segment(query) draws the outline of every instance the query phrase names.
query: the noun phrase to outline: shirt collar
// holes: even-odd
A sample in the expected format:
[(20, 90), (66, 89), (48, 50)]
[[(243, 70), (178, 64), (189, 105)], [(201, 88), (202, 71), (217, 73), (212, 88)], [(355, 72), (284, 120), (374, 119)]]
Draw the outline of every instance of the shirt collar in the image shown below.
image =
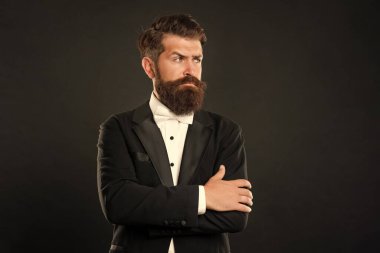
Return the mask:
[(149, 103), (150, 108), (157, 123), (157, 118), (161, 118), (162, 120), (162, 117), (166, 118), (167, 120), (171, 119), (175, 119), (183, 123), (190, 124), (194, 123), (193, 122), (194, 113), (192, 111), (190, 114), (186, 115), (177, 115), (174, 113), (160, 101), (159, 100), (154, 94), (154, 92), (152, 92)]

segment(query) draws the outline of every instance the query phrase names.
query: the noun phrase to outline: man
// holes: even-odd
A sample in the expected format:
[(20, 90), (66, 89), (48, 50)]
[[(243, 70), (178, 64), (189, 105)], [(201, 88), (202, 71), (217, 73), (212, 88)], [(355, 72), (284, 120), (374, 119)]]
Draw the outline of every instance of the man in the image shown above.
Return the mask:
[(202, 46), (206, 41), (205, 32), (190, 15), (175, 15), (158, 18), (139, 38), (139, 47), (142, 58), (142, 66), (146, 74), (153, 82), (153, 91), (149, 101), (136, 109), (111, 116), (101, 125), (98, 146), (98, 186), (101, 204), (105, 217), (115, 226), (110, 252), (184, 253), (205, 252), (230, 252), (227, 232), (241, 231), (245, 228), (252, 201), (251, 185), (247, 179), (245, 151), (240, 127), (231, 121), (216, 114), (201, 110), (206, 84), (201, 81), (202, 59), (203, 55)]

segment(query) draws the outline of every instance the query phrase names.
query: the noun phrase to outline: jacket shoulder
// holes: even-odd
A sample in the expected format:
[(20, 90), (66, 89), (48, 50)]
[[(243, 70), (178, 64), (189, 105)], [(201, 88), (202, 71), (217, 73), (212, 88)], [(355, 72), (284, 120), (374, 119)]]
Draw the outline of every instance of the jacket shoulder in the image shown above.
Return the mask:
[(207, 111), (205, 110), (201, 110), (200, 112), (202, 115), (203, 113), (202, 118), (208, 118), (211, 124), (217, 129), (224, 131), (230, 131), (228, 132), (234, 131), (241, 132), (241, 128), (239, 124), (232, 120), (222, 115), (212, 112)]
[(129, 111), (121, 112), (112, 114), (105, 120), (100, 124), (101, 127), (117, 123), (121, 123), (130, 122), (132, 118), (133, 112), (135, 110), (131, 110)]
[(131, 110), (117, 113), (111, 115), (100, 125), (103, 126), (109, 124), (111, 124), (117, 122), (120, 124), (125, 125), (129, 125), (133, 121), (138, 121), (142, 120), (147, 117), (151, 114), (149, 107), (148, 102), (146, 102), (138, 107)]

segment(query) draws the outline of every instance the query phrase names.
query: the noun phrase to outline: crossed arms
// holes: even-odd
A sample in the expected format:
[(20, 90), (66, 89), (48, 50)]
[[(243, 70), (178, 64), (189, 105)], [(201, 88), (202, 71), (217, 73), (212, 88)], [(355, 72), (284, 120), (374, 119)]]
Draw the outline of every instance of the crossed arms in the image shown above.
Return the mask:
[(117, 118), (113, 117), (101, 125), (98, 146), (98, 187), (101, 204), (105, 216), (111, 223), (137, 227), (147, 230), (152, 235), (192, 234), (234, 232), (240, 231), (245, 228), (252, 201), (251, 185), (247, 180), (245, 153), (240, 127), (235, 127), (226, 135), (222, 139), (216, 162), (217, 166), (221, 165), (215, 174), (205, 183), (206, 203), (207, 210), (205, 214), (198, 216), (198, 185), (179, 185), (171, 187), (160, 185), (153, 187), (141, 184), (136, 176), (134, 163), (130, 155), (120, 123)]

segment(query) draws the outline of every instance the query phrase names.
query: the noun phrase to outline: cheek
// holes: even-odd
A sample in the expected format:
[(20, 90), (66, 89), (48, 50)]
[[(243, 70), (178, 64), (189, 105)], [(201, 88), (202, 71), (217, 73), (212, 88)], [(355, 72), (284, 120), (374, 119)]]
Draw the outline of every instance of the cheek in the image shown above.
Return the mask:
[(196, 75), (196, 76), (200, 81), (201, 79), (202, 71), (202, 67), (201, 67), (197, 70)]
[(161, 65), (160, 70), (161, 78), (165, 80), (174, 80), (179, 78), (181, 71), (177, 66), (174, 66), (170, 64), (162, 64), (162, 67)]
[(163, 79), (172, 81), (176, 79), (178, 79), (179, 75), (178, 76), (178, 72), (177, 70), (172, 68), (173, 69), (168, 69), (163, 73), (161, 73)]

